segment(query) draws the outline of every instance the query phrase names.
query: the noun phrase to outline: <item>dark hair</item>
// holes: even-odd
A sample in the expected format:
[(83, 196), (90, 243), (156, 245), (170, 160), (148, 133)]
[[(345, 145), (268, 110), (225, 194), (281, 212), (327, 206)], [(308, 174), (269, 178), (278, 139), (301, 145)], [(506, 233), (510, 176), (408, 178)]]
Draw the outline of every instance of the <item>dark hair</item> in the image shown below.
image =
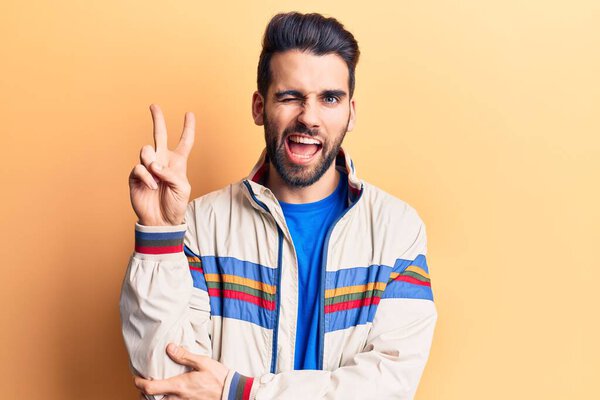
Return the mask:
[(358, 62), (360, 53), (357, 42), (352, 34), (344, 28), (342, 24), (334, 18), (329, 18), (317, 13), (304, 14), (296, 12), (276, 14), (267, 25), (263, 39), (262, 48), (258, 64), (257, 83), (259, 93), (265, 98), (272, 79), (270, 65), (271, 58), (274, 54), (296, 49), (303, 51), (307, 51), (316, 55), (324, 55), (333, 53), (339, 56), (346, 62), (349, 73), (349, 85), (350, 99), (353, 95), (355, 84), (355, 68)]

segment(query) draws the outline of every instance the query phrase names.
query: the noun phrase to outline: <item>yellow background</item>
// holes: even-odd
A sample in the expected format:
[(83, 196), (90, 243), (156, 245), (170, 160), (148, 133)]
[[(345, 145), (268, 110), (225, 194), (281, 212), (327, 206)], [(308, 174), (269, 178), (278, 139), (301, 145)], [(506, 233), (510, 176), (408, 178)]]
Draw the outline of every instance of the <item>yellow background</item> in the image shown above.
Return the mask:
[(428, 225), (430, 267), (439, 320), (429, 362), (416, 399), (599, 399), (600, 324), (598, 314), (600, 199), (598, 187), (600, 167), (600, 1), (390, 1), (386, 2), (310, 1), (227, 2), (175, 1), (3, 1), (0, 6), (1, 274), (0, 386), (3, 399), (136, 399), (120, 332), (118, 301), (121, 282), (133, 244), (134, 214), (129, 203), (127, 177), (143, 144), (152, 143), (149, 103), (156, 102), (164, 109), (174, 146), (180, 134), (184, 111), (195, 111), (199, 127), (189, 169), (194, 198), (247, 175), (263, 146), (263, 130), (252, 123), (250, 108), (262, 33), (270, 17), (281, 10), (317, 11), (340, 19), (358, 38), (362, 55), (357, 71), (357, 126), (344, 145), (355, 160), (359, 176), (411, 203)]

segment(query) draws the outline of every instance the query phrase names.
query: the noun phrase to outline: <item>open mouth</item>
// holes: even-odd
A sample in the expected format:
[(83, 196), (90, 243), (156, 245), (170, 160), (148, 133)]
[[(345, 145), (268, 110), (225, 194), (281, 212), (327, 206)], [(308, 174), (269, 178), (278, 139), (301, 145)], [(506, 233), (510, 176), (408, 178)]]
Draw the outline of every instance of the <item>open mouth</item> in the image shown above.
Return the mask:
[(322, 143), (318, 140), (312, 137), (292, 134), (286, 138), (286, 148), (292, 161), (300, 163), (304, 163), (311, 160), (322, 148)]

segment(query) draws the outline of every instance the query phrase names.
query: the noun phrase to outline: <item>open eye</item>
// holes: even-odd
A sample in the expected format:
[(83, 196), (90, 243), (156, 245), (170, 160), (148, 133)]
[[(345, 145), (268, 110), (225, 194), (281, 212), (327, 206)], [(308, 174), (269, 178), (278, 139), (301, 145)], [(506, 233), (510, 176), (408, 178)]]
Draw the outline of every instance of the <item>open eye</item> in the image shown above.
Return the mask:
[(330, 104), (335, 104), (339, 102), (339, 98), (335, 96), (330, 95), (323, 97), (324, 102)]

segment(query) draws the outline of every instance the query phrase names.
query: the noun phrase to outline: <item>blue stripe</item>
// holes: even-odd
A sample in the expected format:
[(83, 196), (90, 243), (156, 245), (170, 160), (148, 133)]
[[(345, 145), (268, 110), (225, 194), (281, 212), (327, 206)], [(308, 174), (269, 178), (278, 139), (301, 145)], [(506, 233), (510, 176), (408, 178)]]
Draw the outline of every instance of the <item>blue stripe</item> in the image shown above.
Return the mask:
[(199, 271), (190, 269), (190, 272), (192, 276), (193, 282), (193, 286), (206, 292), (208, 291), (208, 290), (205, 278), (203, 274)]
[(388, 285), (385, 291), (382, 296), (382, 299), (397, 298), (425, 299), (433, 301), (433, 294), (430, 286), (425, 286), (414, 284), (407, 282), (395, 280)]
[(252, 262), (240, 260), (236, 258), (231, 257), (202, 256), (201, 258), (203, 270), (205, 274), (229, 274), (251, 279), (271, 285), (275, 285), (275, 279), (276, 269), (260, 265)]
[(191, 257), (196, 257), (200, 258), (200, 256), (196, 254), (191, 250), (186, 246), (188, 245), (184, 245), (184, 252), (186, 256)]
[(332, 289), (349, 286), (361, 285), (376, 282), (382, 282), (387, 283), (392, 272), (396, 272), (401, 273), (409, 266), (413, 265), (422, 268), (425, 272), (429, 272), (425, 256), (420, 254), (413, 260), (397, 259), (393, 268), (385, 265), (372, 265), (368, 267), (356, 267), (343, 269), (336, 271), (330, 271), (326, 273), (327, 275), (326, 289)]
[[(402, 281), (395, 280), (389, 283), (381, 299), (394, 298), (426, 299), (433, 301), (433, 295), (431, 286), (425, 286)], [(414, 260), (397, 259), (394, 268), (394, 272), (402, 273), (410, 266), (418, 266), (426, 272), (429, 273), (426, 256), (420, 253)]]
[(373, 265), (368, 267), (354, 267), (331, 272), (327, 272), (327, 278), (326, 289), (333, 289), (341, 287), (359, 285), (375, 282), (388, 282), (392, 268), (385, 265)]
[(243, 300), (220, 297), (210, 296), (211, 315), (216, 316), (220, 316), (226, 318), (231, 318), (249, 322), (268, 329), (273, 329), (274, 323), (274, 312)]
[(236, 372), (235, 372), (230, 385), (229, 390), (228, 399), (226, 400), (236, 400), (236, 397), (237, 387), (239, 383), (240, 378), (240, 374)]
[(150, 240), (163, 240), (176, 239), (180, 239), (184, 238), (186, 230), (175, 232), (143, 232), (136, 230), (135, 233), (135, 237), (139, 239)]
[[(203, 274), (199, 271), (189, 269), (193, 280), (193, 286), (204, 291), (207, 291), (207, 287), (205, 278)], [(186, 246), (188, 245), (184, 245), (184, 252), (187, 257), (194, 257), (201, 258)]]
[(330, 332), (355, 326), (365, 324), (373, 321), (377, 309), (377, 305), (368, 305), (370, 306), (365, 306), (342, 311), (335, 312), (326, 314), (327, 332)]
[(420, 254), (413, 260), (399, 259), (395, 261), (394, 268), (394, 272), (402, 273), (407, 267), (413, 265), (422, 268), (425, 272), (429, 273), (428, 264), (427, 266), (426, 255)]

